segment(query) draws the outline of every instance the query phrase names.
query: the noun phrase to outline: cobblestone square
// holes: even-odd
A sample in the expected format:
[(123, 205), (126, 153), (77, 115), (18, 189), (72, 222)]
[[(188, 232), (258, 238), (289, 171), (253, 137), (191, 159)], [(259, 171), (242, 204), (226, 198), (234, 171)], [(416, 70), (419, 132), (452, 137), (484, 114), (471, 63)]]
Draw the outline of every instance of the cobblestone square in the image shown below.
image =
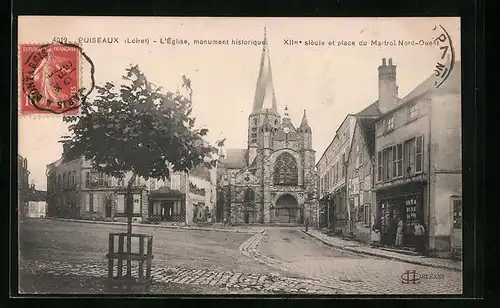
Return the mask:
[[(461, 272), (422, 266), (341, 251), (328, 246), (307, 236), (297, 228), (268, 227), (253, 235), (231, 232), (142, 228), (137, 231), (154, 234), (154, 256), (152, 278), (154, 283), (193, 286), (207, 286), (201, 292), (218, 294), (218, 290), (223, 293), (248, 294), (370, 294), (461, 294), (462, 278)], [(120, 226), (41, 220), (23, 222), (20, 231), (21, 238), (20, 263), (21, 272), (34, 274), (60, 276), (66, 275), (105, 278), (107, 274), (107, 261), (105, 257), (107, 246), (107, 233), (117, 231)], [(418, 283), (404, 283), (404, 272), (414, 270), (420, 274), (433, 275), (437, 279), (423, 279)], [(131, 271), (137, 274), (137, 265)]]

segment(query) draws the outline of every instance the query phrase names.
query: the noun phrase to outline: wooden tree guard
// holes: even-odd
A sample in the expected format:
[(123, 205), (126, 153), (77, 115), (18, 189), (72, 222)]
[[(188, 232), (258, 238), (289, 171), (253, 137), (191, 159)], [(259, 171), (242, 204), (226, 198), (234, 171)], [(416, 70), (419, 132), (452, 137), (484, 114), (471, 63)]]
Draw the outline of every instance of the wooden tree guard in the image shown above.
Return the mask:
[[(144, 234), (113, 233), (109, 233), (109, 251), (106, 257), (108, 260), (108, 278), (115, 279), (125, 282), (136, 282), (150, 284), (151, 282), (151, 275), (152, 261), (153, 257), (152, 252), (153, 236)], [(129, 236), (132, 238), (139, 238), (139, 252), (126, 251), (124, 248), (126, 242)], [(138, 277), (133, 277), (131, 271), (132, 261), (137, 261), (139, 264)], [(126, 273), (131, 273), (128, 275), (123, 275), (124, 269), (124, 261), (128, 261), (126, 265), (127, 269)], [(115, 277), (114, 273), (114, 260), (117, 259), (117, 272)], [(118, 251), (115, 251), (114, 243), (117, 236), (118, 238)], [(147, 241), (147, 249), (144, 248)], [(144, 262), (146, 262), (146, 268), (144, 268)]]

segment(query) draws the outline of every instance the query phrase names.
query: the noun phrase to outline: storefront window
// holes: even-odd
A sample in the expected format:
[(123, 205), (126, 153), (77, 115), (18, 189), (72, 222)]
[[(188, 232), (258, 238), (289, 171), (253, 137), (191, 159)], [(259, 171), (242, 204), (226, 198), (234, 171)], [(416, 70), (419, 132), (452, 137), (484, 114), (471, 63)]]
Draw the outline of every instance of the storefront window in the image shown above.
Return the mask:
[(411, 197), (407, 199), (405, 203), (406, 209), (406, 218), (407, 222), (412, 222), (416, 220), (417, 218), (417, 201), (415, 197)]

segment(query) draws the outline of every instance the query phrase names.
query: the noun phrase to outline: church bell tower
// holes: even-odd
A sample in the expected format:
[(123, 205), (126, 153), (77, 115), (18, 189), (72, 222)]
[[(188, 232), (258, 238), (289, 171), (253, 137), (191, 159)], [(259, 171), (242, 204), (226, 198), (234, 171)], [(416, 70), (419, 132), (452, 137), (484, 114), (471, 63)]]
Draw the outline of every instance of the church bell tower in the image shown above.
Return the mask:
[(264, 29), (264, 42), (262, 50), (259, 72), (256, 85), (256, 90), (254, 99), (253, 108), (248, 120), (248, 164), (251, 164), (257, 155), (257, 151), (260, 145), (261, 136), (265, 131), (261, 128), (266, 122), (266, 127), (270, 126), (271, 130), (278, 127), (280, 124), (280, 117), (277, 108), (275, 93), (272, 78), (271, 64), (268, 46), (266, 29)]

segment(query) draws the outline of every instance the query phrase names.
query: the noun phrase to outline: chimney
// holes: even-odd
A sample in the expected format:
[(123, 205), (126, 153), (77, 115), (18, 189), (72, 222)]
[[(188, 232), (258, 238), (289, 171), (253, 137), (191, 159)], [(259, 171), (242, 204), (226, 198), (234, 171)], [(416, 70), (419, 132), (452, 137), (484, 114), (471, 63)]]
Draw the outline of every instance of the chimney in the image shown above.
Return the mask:
[(397, 92), (398, 88), (396, 82), (396, 67), (397, 66), (393, 65), (392, 58), (388, 58), (388, 65), (386, 62), (386, 58), (382, 58), (382, 65), (378, 67), (379, 77), (379, 108), (382, 113), (384, 113), (392, 109), (396, 106), (397, 102)]

